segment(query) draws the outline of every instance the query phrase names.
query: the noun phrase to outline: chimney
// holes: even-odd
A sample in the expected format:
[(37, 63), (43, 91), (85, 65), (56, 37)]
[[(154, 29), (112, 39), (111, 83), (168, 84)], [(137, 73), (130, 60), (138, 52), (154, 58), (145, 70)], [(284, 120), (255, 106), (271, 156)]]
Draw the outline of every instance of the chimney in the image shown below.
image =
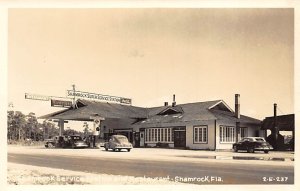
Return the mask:
[(172, 107), (176, 106), (175, 95), (176, 94), (173, 94), (173, 98)]
[(239, 119), (240, 117), (240, 94), (235, 94), (235, 117)]
[(273, 126), (274, 130), (276, 130), (277, 124), (277, 105), (278, 104), (274, 103), (274, 128)]
[(168, 106), (168, 102), (164, 102), (164, 106)]
[(278, 150), (278, 140), (279, 130), (277, 126), (277, 105), (278, 104), (274, 103), (274, 125), (272, 130), (271, 131), (271, 135), (272, 133), (275, 140), (274, 141), (274, 150)]
[(278, 104), (274, 103), (274, 118), (278, 117), (277, 116), (277, 105)]

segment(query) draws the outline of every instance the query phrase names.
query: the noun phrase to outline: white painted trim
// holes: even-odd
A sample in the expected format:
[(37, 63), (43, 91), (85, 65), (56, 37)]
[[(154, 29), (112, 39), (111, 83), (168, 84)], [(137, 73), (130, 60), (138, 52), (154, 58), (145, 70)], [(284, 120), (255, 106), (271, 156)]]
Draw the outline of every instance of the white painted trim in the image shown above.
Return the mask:
[(225, 106), (226, 107), (232, 112), (235, 112), (222, 100), (217, 103), (209, 107), (208, 109), (212, 109), (213, 108), (221, 103), (223, 103)]
[(160, 115), (170, 109), (176, 112), (181, 113), (181, 112), (173, 108), (169, 107), (165, 109), (158, 113), (158, 115)]

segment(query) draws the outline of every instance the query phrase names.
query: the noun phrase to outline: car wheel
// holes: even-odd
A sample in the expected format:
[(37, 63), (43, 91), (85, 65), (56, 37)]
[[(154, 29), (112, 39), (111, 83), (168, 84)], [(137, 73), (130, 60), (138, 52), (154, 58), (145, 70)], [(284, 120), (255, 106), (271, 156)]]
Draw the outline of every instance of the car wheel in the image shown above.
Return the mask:
[(127, 149), (127, 150), (129, 153), (131, 149)]
[(116, 150), (117, 149), (113, 149), (114, 153)]
[(247, 151), (249, 153), (254, 153), (254, 148), (248, 148)]
[(270, 152), (267, 150), (265, 150), (264, 153), (268, 154)]
[(108, 151), (108, 148), (105, 148), (106, 151)]
[(234, 152), (238, 152), (237, 146), (234, 146), (233, 148)]
[(45, 145), (46, 148), (48, 148), (48, 145)]
[(51, 148), (55, 146), (51, 143), (48, 143), (48, 147)]

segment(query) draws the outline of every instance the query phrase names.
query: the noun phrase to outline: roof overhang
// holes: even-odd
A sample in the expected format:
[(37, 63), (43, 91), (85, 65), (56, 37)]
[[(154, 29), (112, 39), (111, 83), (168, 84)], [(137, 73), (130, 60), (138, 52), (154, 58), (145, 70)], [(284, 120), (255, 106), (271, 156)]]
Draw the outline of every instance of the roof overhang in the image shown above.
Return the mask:
[(223, 104), (225, 108), (229, 110), (231, 112), (235, 112), (222, 100), (220, 100), (220, 101), (213, 105), (208, 108), (208, 109), (212, 109), (221, 104)]

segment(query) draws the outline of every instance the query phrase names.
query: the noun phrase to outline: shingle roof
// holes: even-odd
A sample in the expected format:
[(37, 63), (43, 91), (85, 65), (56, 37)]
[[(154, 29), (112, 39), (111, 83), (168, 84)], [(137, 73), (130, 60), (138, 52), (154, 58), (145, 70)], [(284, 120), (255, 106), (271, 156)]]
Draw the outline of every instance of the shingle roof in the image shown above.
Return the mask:
[[(145, 126), (144, 125), (164, 123), (177, 123), (191, 121), (195, 121), (223, 119), (228, 119), (234, 121), (239, 121), (234, 116), (234, 114), (230, 108), (226, 109), (227, 105), (221, 100), (191, 103), (183, 104), (179, 104), (174, 107), (177, 111), (180, 111), (180, 113), (169, 115), (156, 115), (159, 113), (167, 109), (168, 108), (172, 108), (172, 106), (166, 106), (147, 108), (137, 107), (133, 106), (109, 103), (98, 102), (85, 100), (78, 100), (80, 107), (76, 109), (72, 109), (72, 108), (40, 117), (41, 118), (53, 119), (76, 120), (90, 120), (90, 116), (96, 114), (96, 113), (100, 116), (106, 118), (129, 118), (142, 119), (133, 125)], [(256, 119), (241, 115), (240, 122), (260, 124), (260, 121)], [(223, 103), (222, 107), (216, 107), (216, 109), (210, 107)], [(223, 111), (219, 109), (223, 107)]]
[(225, 103), (221, 100), (217, 100), (213, 101), (202, 102), (183, 104), (179, 104), (178, 107), (182, 108), (183, 112), (179, 114), (165, 115), (157, 115), (155, 114), (169, 107), (149, 108), (150, 111), (149, 118), (135, 123), (135, 125), (140, 126), (148, 126), (152, 124), (153, 126), (157, 126), (156, 124), (168, 123), (169, 125), (176, 124), (182, 124), (182, 122), (194, 121), (213, 120), (229, 120), (233, 122), (238, 122), (252, 124), (260, 125), (262, 121), (247, 116), (241, 115), (240, 119), (236, 119), (234, 112), (230, 112), (231, 108), (222, 110), (217, 106), (218, 110), (210, 107), (220, 103)]
[(142, 126), (146, 126), (150, 124), (167, 123), (177, 123), (191, 121), (213, 120), (217, 119), (216, 117), (208, 108), (222, 101), (220, 100), (216, 100), (214, 101), (200, 102), (194, 103), (180, 104), (176, 107), (180, 107), (182, 111), (182, 113), (175, 114), (169, 115), (157, 115), (157, 113), (164, 110), (169, 107), (164, 106), (162, 107), (149, 108), (149, 117), (146, 119), (135, 123), (135, 125)]
[(147, 113), (145, 108), (138, 107), (118, 104), (110, 103), (99, 102), (83, 100), (77, 100), (84, 105), (84, 106), (74, 109), (71, 108), (62, 112), (58, 114), (54, 113), (47, 115), (39, 117), (42, 118), (48, 118), (70, 120), (90, 120), (90, 116), (96, 114), (96, 113), (100, 116), (106, 118), (145, 118), (147, 117)]
[(240, 117), (238, 120), (235, 116), (235, 113), (226, 111), (223, 111), (211, 109), (210, 112), (211, 112), (215, 115), (217, 119), (222, 120), (229, 120), (234, 122), (238, 122), (252, 124), (260, 125), (261, 123), (261, 121), (257, 119), (249, 117), (244, 115), (240, 115)]

